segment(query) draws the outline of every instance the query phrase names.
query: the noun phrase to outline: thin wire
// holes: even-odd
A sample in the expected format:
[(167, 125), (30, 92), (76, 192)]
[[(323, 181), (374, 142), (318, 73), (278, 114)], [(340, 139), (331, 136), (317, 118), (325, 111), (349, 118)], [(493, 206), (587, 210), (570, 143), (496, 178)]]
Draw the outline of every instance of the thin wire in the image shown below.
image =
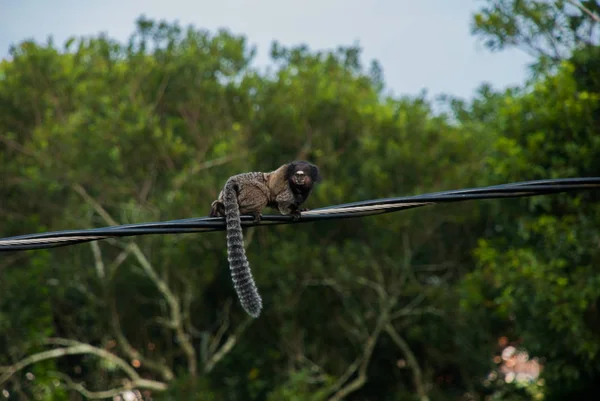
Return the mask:
[[(485, 199), (508, 198), (543, 195), (600, 188), (600, 177), (555, 179), (520, 182), (479, 188), (445, 191), (421, 195), (370, 200), (330, 206), (303, 212), (299, 220), (295, 221), (291, 216), (275, 215), (264, 215), (259, 223), (254, 222), (253, 216), (240, 216), (244, 227), (300, 223), (324, 220), (354, 218), (400, 211), (440, 203), (446, 203)], [(140, 235), (193, 233), (219, 231), (225, 230), (224, 217), (200, 217), (160, 222), (141, 223), (82, 230), (69, 230), (16, 236), (0, 239), (0, 252), (17, 251), (52, 248), (117, 237), (126, 237)]]

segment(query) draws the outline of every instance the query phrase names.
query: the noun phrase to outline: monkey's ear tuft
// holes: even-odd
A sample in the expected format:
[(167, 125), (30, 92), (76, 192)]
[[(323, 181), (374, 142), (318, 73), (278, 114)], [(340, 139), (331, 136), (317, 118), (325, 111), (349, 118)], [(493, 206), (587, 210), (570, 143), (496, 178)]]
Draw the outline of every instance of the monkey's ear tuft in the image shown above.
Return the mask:
[(301, 162), (297, 161), (292, 161), (294, 162), (289, 163), (285, 172), (285, 179), (288, 180), (294, 175), (296, 168), (296, 166)]
[(319, 170), (317, 166), (311, 164), (310, 167), (311, 178), (312, 178), (314, 182), (318, 182), (322, 181), (322, 177)]

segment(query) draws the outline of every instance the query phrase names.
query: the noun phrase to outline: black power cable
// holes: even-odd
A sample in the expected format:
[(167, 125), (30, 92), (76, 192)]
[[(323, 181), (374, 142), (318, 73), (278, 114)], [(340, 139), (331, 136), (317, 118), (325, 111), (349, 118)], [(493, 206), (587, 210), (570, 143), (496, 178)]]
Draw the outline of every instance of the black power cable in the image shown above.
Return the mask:
[[(531, 181), (468, 189), (446, 191), (413, 196), (378, 199), (343, 204), (314, 209), (303, 213), (299, 221), (293, 221), (292, 216), (274, 215), (264, 215), (260, 223), (255, 223), (252, 216), (241, 216), (243, 226), (289, 224), (334, 219), (353, 218), (385, 213), (389, 213), (439, 203), (460, 202), (470, 200), (535, 196), (600, 188), (600, 177), (556, 179)], [(161, 222), (142, 223), (81, 230), (69, 230), (9, 237), (0, 239), (0, 252), (40, 249), (71, 245), (113, 237), (125, 237), (139, 235), (193, 233), (225, 230), (224, 218), (201, 217)]]

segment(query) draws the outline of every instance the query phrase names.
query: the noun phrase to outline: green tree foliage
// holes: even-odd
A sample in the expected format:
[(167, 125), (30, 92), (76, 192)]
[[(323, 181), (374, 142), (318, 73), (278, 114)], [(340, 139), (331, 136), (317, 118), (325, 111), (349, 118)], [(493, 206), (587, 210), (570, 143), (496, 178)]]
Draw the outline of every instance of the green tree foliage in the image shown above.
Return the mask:
[[(600, 342), (598, 338), (600, 279), (598, 243), (600, 216), (597, 193), (583, 193), (576, 196), (558, 196), (527, 199), (488, 206), (495, 221), (493, 228), (480, 240), (475, 252), (479, 267), (465, 278), (463, 306), (525, 347), (531, 354), (544, 359), (545, 399), (574, 399), (596, 391), (600, 370)], [(565, 46), (568, 52), (556, 58), (556, 69), (523, 88), (497, 93), (485, 89), (471, 105), (455, 103), (458, 117), (465, 126), (487, 131), (496, 136), (493, 151), (486, 160), (487, 176), (491, 183), (546, 178), (597, 176), (599, 171), (600, 141), (598, 120), (600, 101), (600, 85), (597, 79), (598, 51), (597, 42), (598, 24), (583, 12), (576, 15), (567, 12), (567, 2), (489, 1), (491, 5), (474, 18), (478, 31), (500, 46), (507, 44), (529, 46), (542, 38), (550, 38)], [(558, 21), (569, 21), (568, 36), (554, 31)], [(597, 2), (581, 2), (595, 13), (599, 10)], [(587, 41), (581, 37), (584, 25), (591, 38)], [(485, 126), (480, 123), (485, 115)]]
[[(3, 167), (3, 234), (203, 216), (228, 176), (242, 171), (268, 170), (292, 159), (303, 158), (319, 164), (326, 179), (310, 199), (311, 206), (469, 186), (475, 182), (485, 142), (453, 127), (445, 117), (436, 116), (423, 98), (386, 98), (380, 68), (375, 62), (367, 70), (361, 63), (359, 47), (319, 52), (273, 44), (273, 70), (261, 74), (251, 67), (253, 51), (243, 38), (222, 30), (215, 34), (142, 18), (130, 40), (123, 45), (105, 37), (68, 40), (64, 49), (27, 42), (19, 44), (2, 66), (0, 91)], [(394, 394), (415, 394), (422, 399), (448, 389), (460, 393), (473, 386), (481, 366), (461, 363), (471, 358), (451, 317), (459, 303), (453, 285), (462, 273), (477, 235), (469, 229), (478, 216), (475, 209), (459, 205), (418, 213), (307, 225), (251, 229), (246, 236), (248, 254), (266, 305), (260, 320), (249, 321), (237, 304), (228, 273), (223, 233), (149, 237), (76, 246), (14, 256), (2, 270), (3, 342), (12, 346), (2, 353), (3, 366), (47, 349), (49, 337), (66, 338), (106, 349), (137, 367), (143, 378), (169, 387), (164, 397), (197, 399), (198, 394), (229, 399), (339, 399), (359, 394), (395, 399)], [(8, 379), (10, 392), (45, 394), (39, 384), (57, 374), (61, 388), (76, 388), (64, 374), (96, 391), (116, 387), (126, 372), (117, 360), (75, 356), (46, 362), (31, 384), (22, 370)]]
[[(99, 242), (35, 252), (7, 254), (0, 263), (0, 382), (12, 397), (47, 399), (82, 399), (90, 391), (118, 390), (124, 380), (154, 399), (381, 400), (528, 399), (542, 393), (547, 399), (574, 396), (597, 380), (599, 343), (597, 339), (599, 210), (594, 193), (530, 199), (444, 205), (367, 218), (249, 229), (245, 235), (249, 259), (266, 307), (259, 320), (250, 320), (238, 305), (229, 275), (223, 233), (152, 236)], [(125, 44), (103, 36), (69, 39), (62, 48), (23, 41), (0, 66), (0, 195), (1, 235), (204, 216), (229, 175), (245, 171), (270, 170), (292, 159), (308, 159), (319, 165), (325, 178), (308, 201), (307, 207), (529, 179), (597, 175), (600, 87), (595, 73), (600, 57), (592, 41), (579, 36), (591, 24), (583, 18), (577, 27), (565, 2), (491, 1), (475, 18), (476, 32), (497, 41), (489, 46), (526, 45), (556, 36), (557, 23), (573, 36), (559, 42), (569, 53), (556, 58), (555, 70), (543, 70), (528, 86), (499, 92), (483, 86), (473, 102), (452, 101), (453, 116), (435, 113), (425, 97), (385, 97), (382, 70), (375, 61), (365, 68), (358, 46), (319, 51), (273, 43), (271, 69), (263, 73), (252, 66), (254, 51), (245, 38), (224, 30), (213, 33), (140, 17), (136, 30)], [(545, 385), (533, 392), (483, 380), (490, 370), (498, 336), (522, 343), (532, 356), (543, 357)], [(18, 362), (32, 362), (27, 368), (11, 372)], [(55, 350), (69, 355), (43, 359)]]
[[(559, 196), (518, 201), (489, 208), (495, 218), (495, 229), (480, 241), (476, 254), (483, 269), (473, 272), (467, 281), (469, 288), (477, 288), (478, 295), (470, 294), (471, 300), (481, 307), (483, 299), (491, 299), (490, 308), (503, 317), (515, 321), (515, 334), (533, 354), (547, 358), (546, 371), (547, 385), (564, 388), (569, 379), (581, 383), (579, 376), (598, 366), (599, 343), (596, 333), (599, 270), (596, 268), (599, 212), (596, 194), (587, 193), (576, 196)], [(559, 73), (538, 84), (527, 93), (515, 96), (508, 94), (503, 98), (504, 104), (498, 108), (496, 123), (486, 127), (498, 133), (494, 154), (487, 159), (492, 182), (597, 175), (597, 162), (600, 150), (594, 116), (600, 97), (598, 92), (578, 91), (572, 74), (573, 66), (565, 65)]]
[(544, 64), (548, 62), (555, 63), (571, 56), (574, 49), (598, 45), (599, 41), (597, 25), (600, 13), (600, 3), (594, 0), (485, 0), (486, 5), (474, 15), (472, 29), (474, 33), (483, 37), (485, 45), (492, 50), (500, 50), (514, 46), (521, 48), (534, 56), (538, 62)]

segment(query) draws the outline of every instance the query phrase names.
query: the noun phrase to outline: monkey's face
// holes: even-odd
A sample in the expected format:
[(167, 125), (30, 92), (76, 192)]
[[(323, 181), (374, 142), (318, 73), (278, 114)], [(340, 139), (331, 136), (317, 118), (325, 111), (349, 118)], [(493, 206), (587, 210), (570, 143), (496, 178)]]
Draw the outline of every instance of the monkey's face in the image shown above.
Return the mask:
[(311, 180), (310, 176), (305, 173), (305, 172), (301, 170), (297, 170), (291, 178), (293, 184), (297, 186), (310, 186), (311, 184)]
[(310, 191), (313, 185), (321, 180), (321, 177), (319, 173), (319, 169), (314, 165), (305, 161), (294, 161), (288, 165), (285, 177), (292, 186)]

